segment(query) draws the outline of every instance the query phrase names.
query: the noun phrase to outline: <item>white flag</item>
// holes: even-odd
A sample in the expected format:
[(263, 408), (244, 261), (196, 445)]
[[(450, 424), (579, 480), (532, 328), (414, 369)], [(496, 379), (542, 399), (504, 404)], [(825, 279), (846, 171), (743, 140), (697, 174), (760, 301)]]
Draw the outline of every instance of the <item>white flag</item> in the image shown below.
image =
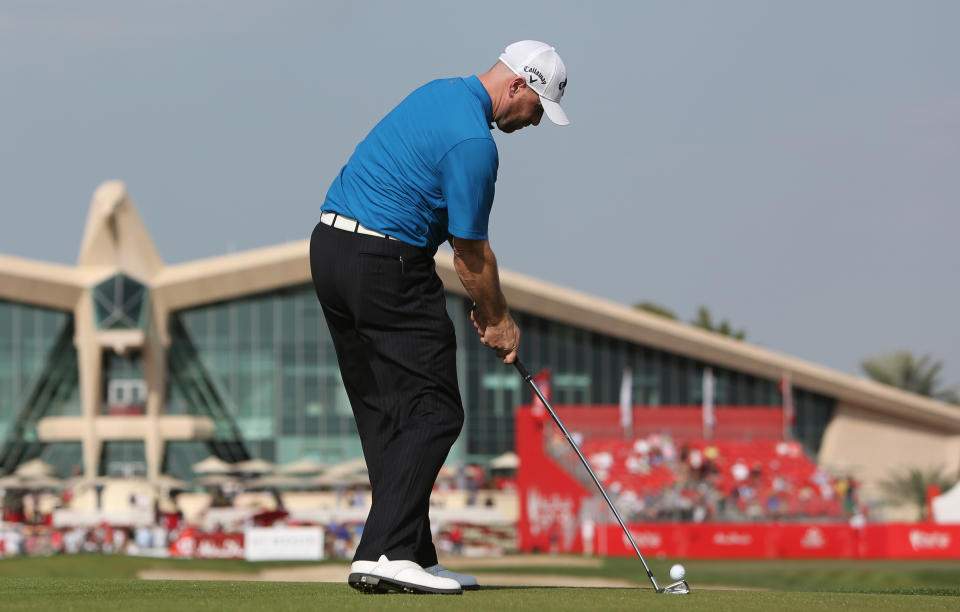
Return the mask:
[(633, 403), (632, 398), (632, 370), (628, 367), (623, 370), (620, 392), (620, 423), (622, 428), (626, 430), (632, 427), (633, 421), (632, 407)]
[(703, 378), (703, 387), (702, 416), (704, 431), (704, 437), (709, 439), (709, 435), (716, 422), (714, 410), (714, 394), (715, 380), (711, 368), (708, 367), (704, 369)]
[(782, 396), (783, 414), (783, 439), (789, 439), (792, 428), (796, 421), (796, 415), (792, 389), (792, 380), (790, 371), (785, 371), (779, 381), (778, 386)]

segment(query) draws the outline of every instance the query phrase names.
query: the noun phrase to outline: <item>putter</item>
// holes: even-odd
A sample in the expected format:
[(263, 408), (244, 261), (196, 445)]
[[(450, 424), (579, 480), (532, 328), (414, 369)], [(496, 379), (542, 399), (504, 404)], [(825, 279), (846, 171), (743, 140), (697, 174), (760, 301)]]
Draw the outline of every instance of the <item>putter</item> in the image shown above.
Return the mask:
[(516, 359), (513, 364), (524, 380), (532, 389), (546, 408), (551, 416), (583, 463), (626, 535), (643, 565), (656, 592), (666, 594), (690, 594), (689, 584), (683, 579), (662, 587), (658, 583), (616, 508), (584, 455), (534, 381), (532, 376), (520, 360)]

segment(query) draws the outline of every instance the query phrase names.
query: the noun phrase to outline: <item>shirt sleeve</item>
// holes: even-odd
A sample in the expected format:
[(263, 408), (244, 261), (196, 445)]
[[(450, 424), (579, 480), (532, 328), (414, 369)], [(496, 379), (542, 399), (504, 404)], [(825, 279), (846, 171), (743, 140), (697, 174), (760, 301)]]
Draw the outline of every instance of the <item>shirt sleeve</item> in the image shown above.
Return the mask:
[(461, 238), (478, 240), (487, 238), (489, 216), (493, 201), (498, 167), (498, 156), (495, 143), (491, 139), (476, 138), (463, 141), (448, 151), (439, 164), (440, 180), (440, 187), (447, 206), (449, 235)]

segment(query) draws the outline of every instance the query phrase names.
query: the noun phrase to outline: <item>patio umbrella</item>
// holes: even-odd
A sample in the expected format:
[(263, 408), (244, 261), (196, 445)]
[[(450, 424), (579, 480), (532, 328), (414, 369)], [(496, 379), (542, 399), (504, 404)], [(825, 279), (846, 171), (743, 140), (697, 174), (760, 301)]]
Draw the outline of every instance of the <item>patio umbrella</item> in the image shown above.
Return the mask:
[(15, 475), (11, 475), (0, 478), (0, 489), (20, 489), (23, 481), (19, 476)]
[(275, 468), (274, 464), (262, 459), (254, 459), (250, 460), (239, 462), (232, 465), (231, 472), (240, 473), (264, 474), (273, 472)]
[(18, 466), (14, 473), (24, 478), (45, 477), (49, 477), (53, 475), (55, 470), (51, 465), (39, 458), (35, 458)]
[(326, 465), (320, 462), (307, 458), (303, 458), (279, 467), (276, 472), (283, 474), (294, 474), (298, 475), (311, 474), (315, 474), (324, 471)]
[(519, 464), (519, 458), (517, 454), (511, 451), (508, 451), (498, 456), (492, 460), (488, 466), (492, 469), (516, 469)]
[(63, 488), (65, 485), (64, 481), (55, 478), (45, 477), (37, 477), (39, 478), (22, 479), (20, 484), (17, 488), (34, 491), (39, 491)]
[(193, 472), (199, 474), (225, 474), (232, 471), (232, 466), (228, 463), (214, 456), (210, 456), (203, 460), (192, 465)]
[(307, 481), (307, 485), (311, 487), (357, 486), (369, 486), (369, 476), (366, 471), (350, 473), (338, 474), (329, 472), (314, 478)]
[(348, 460), (332, 466), (327, 470), (326, 474), (337, 476), (367, 472), (367, 467), (364, 459), (361, 457), (354, 459)]
[(195, 481), (197, 483), (204, 486), (220, 486), (231, 483), (237, 483), (240, 481), (236, 478), (225, 474), (211, 474), (200, 478)]

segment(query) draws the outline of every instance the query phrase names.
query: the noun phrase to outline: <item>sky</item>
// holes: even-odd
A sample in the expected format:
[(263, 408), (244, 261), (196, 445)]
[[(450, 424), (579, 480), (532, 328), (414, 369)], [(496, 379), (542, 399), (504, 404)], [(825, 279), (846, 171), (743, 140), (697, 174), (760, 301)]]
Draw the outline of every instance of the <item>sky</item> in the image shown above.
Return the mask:
[(137, 2), (0, 0), (0, 253), (63, 263), (75, 263), (93, 190), (104, 180), (123, 180), (166, 262), (173, 263), (309, 238), (329, 183), (370, 128), (411, 90), (434, 78), (480, 74), (492, 65), (506, 44), (529, 37), (555, 45), (567, 66), (569, 83), (562, 103), (572, 123), (564, 128), (544, 122), (511, 135), (495, 132), (501, 160), (489, 237), (501, 267), (620, 303), (655, 302), (690, 320), (700, 305), (746, 331), (748, 342), (858, 375), (862, 358), (903, 348), (945, 362), (942, 383), (960, 386), (960, 97), (960, 2), (932, 0), (531, 2), (211, 0)]

